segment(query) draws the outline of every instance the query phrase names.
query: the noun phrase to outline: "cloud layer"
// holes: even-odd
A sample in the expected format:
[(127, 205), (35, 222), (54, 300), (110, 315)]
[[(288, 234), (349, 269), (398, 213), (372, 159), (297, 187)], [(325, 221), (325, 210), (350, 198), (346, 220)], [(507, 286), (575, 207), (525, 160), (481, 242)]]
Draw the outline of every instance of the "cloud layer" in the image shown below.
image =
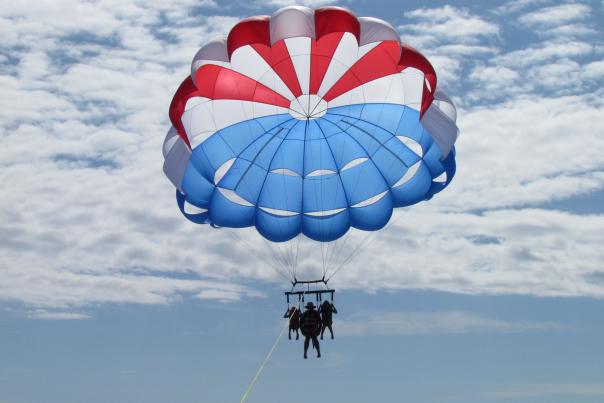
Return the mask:
[[(187, 73), (192, 56), (207, 39), (224, 35), (239, 18), (227, 14), (213, 1), (134, 1), (126, 5), (108, 0), (92, 3), (65, 0), (24, 5), (15, 1), (0, 10), (0, 117), (2, 136), (0, 181), (5, 185), (0, 205), (0, 298), (33, 306), (32, 318), (72, 315), (64, 309), (102, 303), (166, 304), (188, 297), (226, 301), (263, 295), (246, 285), (250, 280), (280, 281), (279, 275), (262, 259), (248, 259), (251, 252), (266, 253), (264, 242), (245, 233), (236, 235), (193, 225), (182, 218), (175, 205), (172, 187), (161, 173), (161, 143), (168, 124), (167, 109), (172, 93)], [(399, 27), (401, 38), (427, 54), (436, 66), (440, 83), (459, 105), (458, 175), (450, 187), (432, 201), (406, 211), (333, 279), (342, 287), (378, 289), (419, 288), (471, 293), (604, 297), (601, 248), (604, 217), (539, 209), (540, 203), (585, 195), (604, 187), (603, 92), (602, 36), (589, 5), (575, 3), (553, 6), (540, 2), (512, 1), (507, 8), (480, 15), (468, 9), (450, 6), (407, 10)], [(301, 271), (318, 267), (321, 256), (317, 247), (300, 257)], [(267, 7), (259, 2), (253, 6), (271, 13), (276, 2)], [(513, 37), (516, 31), (527, 35), (528, 43)], [(338, 258), (345, 262), (346, 247)]]

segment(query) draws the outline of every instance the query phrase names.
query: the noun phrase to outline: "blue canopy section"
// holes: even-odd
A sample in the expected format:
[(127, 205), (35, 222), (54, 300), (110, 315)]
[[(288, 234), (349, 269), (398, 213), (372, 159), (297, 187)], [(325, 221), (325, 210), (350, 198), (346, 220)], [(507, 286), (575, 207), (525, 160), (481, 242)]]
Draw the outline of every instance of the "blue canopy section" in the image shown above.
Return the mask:
[[(455, 153), (453, 149), (445, 158), (430, 134), (422, 125), (417, 111), (401, 105), (387, 104), (361, 104), (331, 108), (320, 118), (313, 120), (299, 120), (287, 114), (269, 116), (241, 122), (218, 131), (194, 149), (182, 181), (183, 194), (177, 191), (178, 205), (185, 216), (194, 222), (241, 228), (254, 225), (266, 239), (276, 242), (286, 241), (301, 233), (316, 241), (332, 241), (342, 236), (352, 227), (373, 232), (387, 224), (395, 207), (408, 206), (430, 198), (448, 185), (455, 174)], [(196, 213), (187, 212), (187, 203), (197, 208)]]

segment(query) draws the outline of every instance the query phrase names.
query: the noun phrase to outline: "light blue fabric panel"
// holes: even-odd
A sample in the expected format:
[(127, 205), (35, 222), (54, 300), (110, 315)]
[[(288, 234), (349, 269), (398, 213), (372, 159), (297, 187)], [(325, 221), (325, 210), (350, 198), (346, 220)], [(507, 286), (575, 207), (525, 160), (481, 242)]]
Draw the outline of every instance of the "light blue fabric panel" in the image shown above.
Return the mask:
[(350, 221), (349, 212), (348, 209), (335, 215), (327, 217), (313, 217), (305, 215), (302, 218), (302, 232), (308, 237), (314, 240), (322, 242), (327, 242), (335, 240), (339, 238), (347, 232), (350, 227)]
[(235, 190), (241, 197), (253, 204), (256, 204), (263, 186), (267, 173), (267, 171), (253, 163), (245, 173)]
[[(403, 173), (407, 171), (408, 165), (402, 160), (401, 156), (389, 150), (389, 148), (381, 147), (372, 158), (373, 162), (379, 170), (381, 174), (390, 186), (394, 185), (401, 177)], [(395, 141), (400, 143), (400, 141), (396, 140)]]
[(456, 171), (455, 155), (455, 149), (453, 148), (449, 154), (442, 162), (443, 167), (447, 175), (447, 180), (443, 183), (433, 182), (428, 192), (428, 196), (431, 197), (435, 194), (441, 191), (449, 185), (454, 176)]
[(213, 182), (215, 171), (226, 161), (235, 157), (236, 156), (223, 139), (219, 136), (213, 135), (204, 142), (196, 147), (192, 152), (191, 161), (198, 171), (209, 181)]
[(428, 169), (424, 163), (421, 163), (419, 168), (413, 177), (405, 183), (399, 186), (391, 188), (394, 206), (399, 207), (408, 206), (425, 200), (427, 193), (432, 185), (432, 177)]
[(366, 200), (388, 189), (388, 186), (380, 172), (372, 162), (369, 160), (361, 164), (341, 172), (340, 175), (348, 200), (349, 205), (351, 206)]
[(304, 161), (304, 176), (305, 176), (314, 171), (319, 170), (329, 170), (337, 172), (338, 168), (334, 159), (334, 157), (330, 147), (326, 139), (321, 137), (314, 140), (308, 140), (305, 142)]
[(184, 210), (185, 196), (177, 190), (176, 191), (177, 203), (181, 212), (186, 218), (195, 223), (200, 224), (206, 224), (210, 223), (209, 212), (205, 212), (196, 214), (192, 214), (188, 213)]
[(433, 178), (435, 178), (442, 174), (445, 170), (441, 160), (442, 156), (441, 150), (434, 141), (429, 149), (428, 149), (423, 158)]
[(266, 207), (281, 210), (300, 212), (302, 211), (302, 199), (303, 179), (298, 176), (293, 176), (282, 174), (270, 173), (266, 176), (266, 180), (258, 201), (258, 206)]
[[(277, 137), (278, 131), (274, 130), (266, 134), (256, 141), (256, 147), (251, 147), (245, 150), (239, 157), (239, 158), (250, 161), (266, 170), (268, 170), (274, 155), (284, 140)], [(283, 128), (278, 130), (284, 130)]]
[[(367, 158), (368, 156), (362, 146), (353, 138), (345, 132), (341, 132), (327, 138), (329, 146), (332, 151), (338, 170), (342, 169), (349, 162), (358, 158)], [(326, 123), (322, 122), (321, 127), (337, 127), (330, 123)]]
[(182, 188), (185, 193), (188, 202), (198, 207), (207, 209), (209, 205), (212, 193), (215, 188), (214, 184), (205, 179), (189, 161), (189, 163), (184, 174), (182, 184)]
[(304, 141), (300, 140), (292, 140), (287, 137), (277, 150), (273, 159), (269, 170), (272, 171), (276, 169), (288, 169), (296, 173), (301, 176), (303, 175)]
[(378, 202), (364, 207), (354, 208), (350, 208), (350, 213), (351, 225), (356, 228), (367, 231), (374, 231), (383, 228), (387, 223), (392, 215), (393, 203), (393, 199), (389, 192), (381, 198)]
[(234, 203), (229, 200), (217, 189), (213, 194), (209, 208), (209, 216), (212, 224), (222, 227), (226, 227), (239, 228), (248, 227), (254, 224), (255, 207), (251, 206), (244, 206)]
[(345, 192), (338, 174), (320, 176), (316, 177), (305, 178), (303, 182), (303, 192), (302, 196), (303, 202), (302, 212), (309, 212), (324, 211), (348, 207)]
[(299, 140), (304, 141), (306, 138), (306, 129), (307, 125), (305, 121), (303, 121), (295, 119), (296, 120), (296, 124), (292, 127), (288, 129), (287, 138), (289, 140)]
[(273, 242), (285, 242), (295, 237), (300, 233), (302, 226), (302, 215), (287, 217), (276, 216), (259, 209), (256, 212), (255, 224), (258, 231), (267, 239)]
[(218, 186), (224, 188), (234, 190), (236, 189), (236, 187), (242, 179), (243, 175), (247, 172), (252, 162), (246, 160), (237, 158), (234, 162), (229, 170), (223, 177), (218, 184)]
[(250, 120), (241, 122), (221, 130), (214, 135), (222, 138), (224, 142), (228, 145), (234, 155), (238, 155), (251, 143), (267, 131), (257, 120)]
[(404, 108), (399, 105), (391, 104), (367, 104), (363, 109), (360, 118), (363, 121), (377, 126), (393, 135), (395, 134), (399, 124), (399, 122), (404, 112)]
[(382, 145), (372, 136), (368, 134), (363, 130), (356, 127), (356, 122), (354, 127), (352, 124), (345, 128), (345, 132), (353, 138), (365, 151), (367, 155), (372, 156)]

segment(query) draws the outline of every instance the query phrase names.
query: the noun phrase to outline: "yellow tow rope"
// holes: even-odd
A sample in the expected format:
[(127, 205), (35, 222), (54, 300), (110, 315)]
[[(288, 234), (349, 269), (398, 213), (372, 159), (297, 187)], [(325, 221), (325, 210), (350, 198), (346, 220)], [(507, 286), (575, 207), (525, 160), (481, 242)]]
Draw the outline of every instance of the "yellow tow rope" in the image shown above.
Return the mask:
[(275, 342), (256, 373), (242, 397), (239, 403), (244, 403), (258, 379), (264, 368), (270, 359), (285, 331), (288, 327), (289, 323), (289, 318), (285, 324), (278, 336)]

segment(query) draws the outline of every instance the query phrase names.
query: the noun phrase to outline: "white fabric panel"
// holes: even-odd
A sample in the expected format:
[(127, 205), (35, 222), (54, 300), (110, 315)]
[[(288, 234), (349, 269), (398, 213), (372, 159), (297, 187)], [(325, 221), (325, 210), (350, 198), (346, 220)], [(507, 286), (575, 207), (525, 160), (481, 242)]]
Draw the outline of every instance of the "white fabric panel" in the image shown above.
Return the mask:
[(265, 207), (259, 206), (260, 209), (268, 213), (278, 216), (289, 217), (299, 215), (299, 214), (300, 213), (291, 211), (285, 210), (276, 209)]
[(285, 39), (286, 45), (294, 66), (299, 83), (303, 94), (309, 94), (310, 75), (311, 55), (311, 38), (305, 37), (298, 37), (294, 38)]
[(454, 105), (452, 100), (441, 90), (437, 90), (434, 94), (434, 99), (433, 103), (446, 115), (454, 122), (456, 122), (457, 114), (456, 109)]
[(404, 104), (420, 111), (422, 102), (423, 92), (424, 76), (423, 72), (417, 69), (409, 67), (405, 69), (401, 72), (404, 91)]
[(397, 41), (400, 45), (400, 38), (398, 32), (387, 22), (380, 19), (369, 17), (360, 17), (358, 18), (360, 25), (360, 45), (387, 40), (392, 41)]
[(370, 51), (379, 45), (380, 45), (380, 42), (375, 42), (367, 44), (366, 44), (358, 48), (357, 61), (361, 59), (363, 57)]
[(230, 65), (232, 69), (244, 75), (257, 81), (274, 90), (281, 95), (290, 100), (296, 98), (287, 86), (275, 72), (269, 64), (250, 45), (246, 45), (235, 50), (232, 55)]
[(280, 169), (275, 169), (269, 172), (272, 172), (270, 173), (281, 174), (291, 176), (300, 176), (299, 174), (289, 169), (279, 168)]
[(387, 190), (383, 192), (370, 198), (351, 206), (351, 207), (356, 208), (365, 207), (375, 203), (382, 199), (389, 191), (390, 190)]
[(395, 136), (406, 146), (417, 155), (421, 158), (422, 156), (423, 158), (423, 150), (420, 144), (413, 139), (410, 138), (405, 136), (399, 135)]
[(204, 213), (208, 211), (207, 209), (200, 208), (190, 203), (185, 200), (184, 203), (184, 209), (185, 213), (190, 214), (199, 214)]
[(432, 92), (432, 88), (430, 83), (428, 79), (426, 78), (424, 78), (424, 81), (429, 92)]
[(192, 97), (188, 99), (184, 109), (186, 111), (190, 109), (192, 109), (206, 102), (212, 101), (210, 100), (212, 99), (205, 97)]
[(419, 168), (422, 161), (418, 161), (418, 162), (410, 167), (409, 168), (405, 173), (392, 187), (397, 187), (402, 185), (407, 182), (415, 175)]
[(276, 106), (248, 101), (234, 100), (208, 100), (205, 102), (198, 103), (198, 100), (194, 100), (195, 106), (185, 111), (182, 116), (181, 119), (190, 143), (193, 149), (215, 132), (221, 129), (242, 121), (269, 115), (288, 113), (289, 109)]
[(403, 76), (399, 73), (387, 76), (369, 82), (353, 89), (335, 98), (329, 102), (329, 108), (333, 107), (363, 103), (391, 103), (395, 104), (406, 105), (407, 98), (406, 93), (407, 88), (404, 85)]
[(438, 145), (442, 153), (442, 158), (446, 157), (452, 148), (459, 134), (459, 130), (454, 121), (449, 118), (446, 114), (441, 111), (437, 105), (433, 103), (423, 116), (422, 121), (423, 126), (431, 135), (434, 140)]
[(340, 208), (338, 209), (326, 210), (311, 212), (307, 212), (303, 214), (310, 216), (323, 217), (337, 214), (347, 209), (345, 208)]
[(446, 171), (437, 177), (433, 179), (434, 182), (441, 183), (445, 183), (447, 180), (447, 176)]
[(173, 184), (176, 188), (182, 192), (182, 180), (191, 155), (191, 151), (184, 141), (178, 136), (176, 136), (176, 141), (167, 154), (163, 166), (163, 170), (166, 176)]
[(338, 45), (331, 60), (317, 94), (323, 97), (329, 90), (343, 75), (357, 60), (358, 52), (358, 45), (356, 37), (352, 33), (346, 32), (343, 36)]
[(316, 170), (311, 172), (306, 175), (306, 177), (313, 177), (325, 175), (335, 174), (336, 172), (332, 170), (322, 169), (318, 170)]
[(223, 163), (215, 172), (214, 178), (214, 182), (217, 186), (220, 181), (226, 174), (229, 170), (233, 164), (235, 162), (236, 158), (232, 158)]
[(341, 171), (344, 171), (350, 169), (359, 165), (369, 160), (368, 159), (367, 157), (360, 157), (362, 158), (357, 158), (350, 161), (341, 168)]
[(271, 15), (270, 22), (270, 31), (271, 45), (282, 39), (297, 37), (306, 37), (315, 38), (315, 26), (314, 11), (309, 8), (301, 6), (288, 6), (280, 9)]
[(253, 206), (253, 204), (249, 202), (232, 190), (218, 187), (217, 188), (222, 194), (226, 198), (233, 203), (245, 206)]
[(174, 145), (179, 138), (179, 137), (176, 130), (173, 126), (171, 126), (166, 135), (163, 145), (162, 150), (165, 159), (170, 150)]

